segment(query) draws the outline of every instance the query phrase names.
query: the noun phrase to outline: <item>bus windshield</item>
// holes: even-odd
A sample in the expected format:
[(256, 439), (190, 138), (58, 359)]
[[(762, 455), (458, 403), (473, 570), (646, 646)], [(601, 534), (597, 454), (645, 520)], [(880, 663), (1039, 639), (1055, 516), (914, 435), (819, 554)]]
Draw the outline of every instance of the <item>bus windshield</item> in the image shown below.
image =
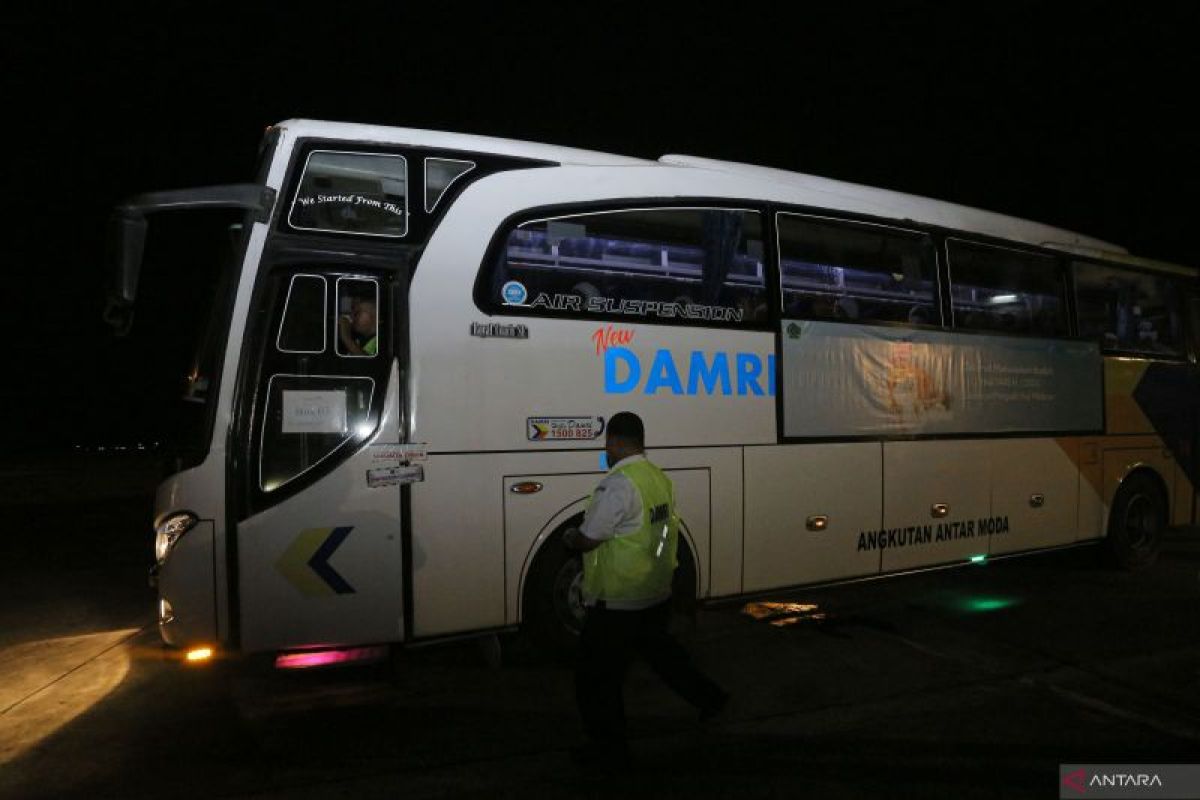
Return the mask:
[(242, 250), (244, 212), (226, 210), (180, 212), (156, 216), (149, 228), (137, 301), (136, 322), (119, 348), (113, 383), (126, 421), (138, 429), (129, 433), (157, 442), (164, 454), (181, 459), (180, 466), (197, 464), (207, 452), (211, 436), (218, 370), (227, 338), (230, 286), (236, 275), (236, 257)]
[[(167, 455), (177, 456), (176, 470), (200, 463), (207, 453), (214, 419), (214, 405), (238, 269), (254, 221), (267, 221), (274, 203), (274, 192), (264, 185), (279, 138), (277, 129), (269, 129), (260, 146), (254, 183), (204, 187), (136, 195), (115, 209), (111, 222), (113, 272), (104, 318), (127, 341), (114, 365), (112, 400), (139, 437), (153, 435)], [(132, 325), (135, 303), (139, 324)]]

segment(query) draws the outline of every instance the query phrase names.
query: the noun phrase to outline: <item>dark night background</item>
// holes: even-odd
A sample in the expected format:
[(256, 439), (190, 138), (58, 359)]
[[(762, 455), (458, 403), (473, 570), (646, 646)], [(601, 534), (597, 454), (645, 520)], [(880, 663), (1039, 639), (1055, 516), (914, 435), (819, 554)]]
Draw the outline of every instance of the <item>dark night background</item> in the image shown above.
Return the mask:
[(404, 4), (255, 7), (165, 2), (145, 7), (61, 8), (40, 4), (0, 11), (0, 78), (5, 106), (2, 210), (7, 247), (3, 296), (3, 458), (64, 452), (74, 447), (156, 442), (188, 355), (179, 344), (204, 278), (144, 279), (143, 297), (162, 298), (155, 309), (140, 308), (133, 338), (114, 342), (100, 321), (106, 275), (105, 221), (120, 198), (142, 191), (249, 180), (264, 126), (294, 116), (479, 133), (651, 157), (673, 152), (753, 162), (945, 199), (1058, 225), (1123, 245), (1138, 255), (1196, 264), (1193, 218), (1200, 168), (1195, 118), (1199, 5), (1101, 5), (1010, 2), (979, 9), (973, 4), (695, 4), (658, 12), (648, 4), (437, 4), (437, 12)]

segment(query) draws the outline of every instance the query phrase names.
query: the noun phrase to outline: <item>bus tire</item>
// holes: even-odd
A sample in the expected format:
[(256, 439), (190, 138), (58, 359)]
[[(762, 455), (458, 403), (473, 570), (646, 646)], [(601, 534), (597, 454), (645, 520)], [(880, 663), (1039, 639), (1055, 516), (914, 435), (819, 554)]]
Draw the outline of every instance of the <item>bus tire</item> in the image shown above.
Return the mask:
[(1167, 524), (1167, 503), (1162, 489), (1153, 477), (1145, 473), (1135, 473), (1124, 480), (1114, 499), (1108, 525), (1107, 545), (1109, 558), (1116, 566), (1130, 571), (1148, 568), (1156, 560)]
[[(563, 542), (563, 534), (568, 527), (577, 526), (583, 521), (581, 516), (568, 521), (555, 530), (535, 557), (526, 579), (524, 593), (524, 626), (536, 644), (551, 653), (565, 658), (573, 655), (577, 648), (584, 615), (582, 600), (582, 560), (579, 553), (568, 549)], [(695, 559), (685, 538), (680, 536), (678, 548), (678, 566), (673, 576), (672, 589), (673, 612), (693, 621), (697, 608)]]
[(577, 526), (582, 523), (582, 515), (570, 519), (553, 532), (536, 555), (526, 577), (523, 600), (523, 626), (537, 645), (550, 653), (565, 657), (572, 655), (577, 648), (579, 634), (583, 623), (582, 586), (582, 560), (579, 553), (568, 549), (563, 542), (563, 534), (568, 527)]

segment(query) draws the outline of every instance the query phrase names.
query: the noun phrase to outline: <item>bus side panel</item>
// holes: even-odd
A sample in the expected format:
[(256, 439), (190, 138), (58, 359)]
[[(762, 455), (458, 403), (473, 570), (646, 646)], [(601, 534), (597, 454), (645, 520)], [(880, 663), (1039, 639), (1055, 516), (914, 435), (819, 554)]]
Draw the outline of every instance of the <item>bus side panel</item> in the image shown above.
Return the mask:
[(1077, 532), (1078, 498), (1081, 480), (1078, 467), (1079, 439), (1065, 438), (1057, 441), (1053, 439), (1007, 439), (994, 441), (991, 446), (993, 476), (992, 487), (992, 515), (1007, 521), (991, 537), (991, 553), (998, 554), (1066, 544), (1075, 541)]
[(827, 581), (877, 573), (880, 565), (879, 554), (874, 548), (860, 547), (863, 532), (878, 530), (882, 521), (882, 501), (881, 444), (877, 443), (823, 444), (746, 448), (745, 480), (746, 514), (744, 591), (750, 592), (791, 585)]
[(503, 500), (501, 478), (507, 472), (520, 472), (520, 467), (502, 454), (431, 454), (425, 466), (425, 481), (412, 486), (412, 536), (413, 636), (419, 638), (504, 626), (505, 615)]
[(1078, 519), (1076, 541), (1090, 540), (1103, 537), (1106, 504), (1104, 494), (1102, 454), (1103, 439), (1096, 437), (1086, 437), (1078, 440), (1078, 465), (1080, 477), (1079, 484)]
[(991, 498), (991, 441), (969, 440), (927, 440), (884, 443), (884, 528), (876, 545), (882, 552), (882, 568), (884, 572), (955, 562), (988, 553), (990, 544)]
[(1195, 488), (1185, 471), (1195, 457), (1193, 450), (1196, 446), (1196, 371), (1193, 365), (1132, 358), (1110, 358), (1105, 358), (1105, 383), (1108, 432), (1127, 435), (1109, 439), (1107, 449), (1118, 448), (1128, 451), (1140, 446), (1148, 449), (1142, 454), (1127, 454), (1126, 464), (1122, 465), (1119, 457), (1105, 467), (1106, 500), (1110, 505), (1117, 485), (1137, 459), (1155, 467), (1163, 481), (1169, 496), (1170, 508), (1168, 520), (1173, 524), (1190, 524)]
[(1171, 525), (1192, 525), (1195, 491), (1196, 491), (1181, 464), (1177, 462), (1175, 470), (1174, 483), (1174, 501), (1172, 507)]
[(689, 473), (702, 469), (708, 480), (704, 496), (709, 504), (707, 528), (693, 523), (685, 501), (700, 497), (700, 486), (689, 487), (686, 494), (679, 492), (678, 499), (679, 513), (684, 519), (696, 549), (700, 597), (725, 596), (741, 592), (743, 515), (742, 479), (743, 449), (735, 447), (717, 448), (650, 449), (647, 454), (657, 465), (675, 475), (677, 470)]

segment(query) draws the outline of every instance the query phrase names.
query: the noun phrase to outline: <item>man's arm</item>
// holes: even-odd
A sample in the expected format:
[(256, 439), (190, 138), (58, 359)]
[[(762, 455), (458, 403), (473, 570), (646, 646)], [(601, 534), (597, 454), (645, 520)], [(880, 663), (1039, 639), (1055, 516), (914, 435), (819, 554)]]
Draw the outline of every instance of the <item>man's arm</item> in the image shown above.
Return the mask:
[(585, 535), (579, 528), (572, 526), (565, 531), (563, 537), (564, 544), (570, 549), (582, 552), (587, 552), (600, 546), (604, 541), (598, 540), (594, 540)]
[(351, 355), (363, 355), (364, 351), (354, 338), (353, 334), (351, 318), (347, 315), (343, 315), (338, 317), (338, 327), (339, 337), (346, 352)]
[(609, 476), (596, 489), (593, 500), (587, 511), (583, 524), (579, 527), (572, 527), (565, 532), (563, 540), (567, 547), (582, 552), (593, 550), (614, 536), (631, 515), (639, 517), (641, 513), (640, 502), (635, 510), (630, 508), (637, 496), (636, 491), (624, 476)]

